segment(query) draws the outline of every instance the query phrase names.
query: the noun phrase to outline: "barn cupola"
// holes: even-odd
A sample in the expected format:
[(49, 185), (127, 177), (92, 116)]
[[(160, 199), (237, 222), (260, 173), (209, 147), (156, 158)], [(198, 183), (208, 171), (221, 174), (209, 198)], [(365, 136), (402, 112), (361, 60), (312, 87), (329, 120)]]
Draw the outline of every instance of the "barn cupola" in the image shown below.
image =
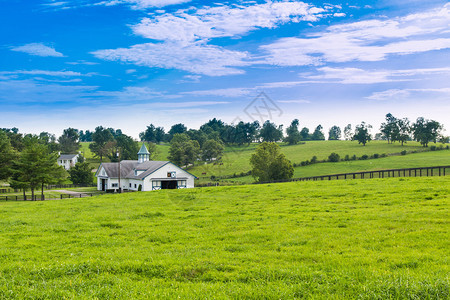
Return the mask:
[(148, 161), (149, 161), (150, 155), (150, 154), (148, 150), (145, 145), (146, 144), (143, 144), (140, 149), (138, 153), (138, 162), (141, 163)]

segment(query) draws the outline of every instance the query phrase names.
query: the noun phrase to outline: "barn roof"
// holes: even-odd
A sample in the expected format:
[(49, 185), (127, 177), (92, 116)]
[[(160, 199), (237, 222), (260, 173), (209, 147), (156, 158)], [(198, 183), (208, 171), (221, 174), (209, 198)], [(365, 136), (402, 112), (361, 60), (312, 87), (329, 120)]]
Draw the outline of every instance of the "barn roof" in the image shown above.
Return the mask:
[[(143, 179), (157, 170), (163, 166), (171, 162), (168, 161), (147, 161), (142, 163), (138, 163), (138, 161), (133, 161), (125, 160), (120, 162), (120, 178), (137, 179), (141, 180)], [(119, 167), (118, 163), (102, 163), (101, 167), (102, 166), (105, 170), (108, 177), (113, 178), (119, 178)], [(135, 177), (134, 171), (135, 169), (139, 171), (145, 171)]]

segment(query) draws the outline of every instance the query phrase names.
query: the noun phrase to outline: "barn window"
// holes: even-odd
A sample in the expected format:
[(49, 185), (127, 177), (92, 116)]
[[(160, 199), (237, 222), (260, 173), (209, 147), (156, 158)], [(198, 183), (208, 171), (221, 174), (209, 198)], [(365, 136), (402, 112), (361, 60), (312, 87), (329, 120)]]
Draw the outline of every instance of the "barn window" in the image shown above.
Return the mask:
[(118, 187), (118, 183), (114, 183), (113, 182), (112, 187)]

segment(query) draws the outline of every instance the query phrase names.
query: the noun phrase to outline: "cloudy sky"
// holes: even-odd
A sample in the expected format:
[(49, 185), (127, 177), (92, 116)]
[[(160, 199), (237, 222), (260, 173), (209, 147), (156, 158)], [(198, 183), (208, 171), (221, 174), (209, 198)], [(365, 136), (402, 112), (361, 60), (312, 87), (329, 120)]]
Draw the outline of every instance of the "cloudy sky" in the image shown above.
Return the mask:
[[(326, 130), (333, 125), (343, 126), (366, 121), (377, 129), (387, 113), (415, 120), (419, 116), (440, 121), (450, 132), (450, 4), (446, 1), (400, 0), (327, 2), (276, 1), (231, 1), (227, 2), (184, 0), (0, 0), (0, 22), (3, 29), (0, 33), (0, 127), (17, 127), (23, 132), (38, 133), (45, 130), (59, 135), (64, 128), (93, 129), (99, 125), (118, 128), (135, 137), (150, 123), (169, 129), (172, 124), (182, 122), (194, 129), (215, 116), (229, 123), (240, 119), (248, 121), (259, 116), (248, 112), (253, 109), (277, 123), (287, 124), (297, 117), (301, 126), (314, 127), (321, 123)], [(267, 107), (259, 104), (261, 93), (272, 108), (262, 114)]]

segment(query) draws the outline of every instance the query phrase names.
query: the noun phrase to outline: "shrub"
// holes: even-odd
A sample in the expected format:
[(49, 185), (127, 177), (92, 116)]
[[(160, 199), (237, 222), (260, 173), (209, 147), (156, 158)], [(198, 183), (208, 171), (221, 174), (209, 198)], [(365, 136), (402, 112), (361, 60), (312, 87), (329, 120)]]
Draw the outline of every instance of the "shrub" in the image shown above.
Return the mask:
[(387, 157), (387, 154), (383, 153), (383, 155), (382, 153), (380, 157), (385, 158), (383, 157)]
[(356, 154), (355, 156), (354, 154), (351, 159), (354, 160), (358, 159), (357, 158)]
[(345, 161), (349, 161), (350, 160), (350, 156), (347, 154), (344, 159)]
[(369, 156), (365, 154), (361, 156), (360, 159), (362, 160), (366, 160), (370, 157)]
[(373, 153), (373, 158), (376, 159), (380, 157), (381, 156), (377, 153), (375, 153), (374, 155)]
[(401, 155), (406, 155), (407, 153), (406, 149), (405, 151), (404, 149), (402, 152), (401, 150)]
[(434, 145), (432, 146), (430, 146), (430, 150), (432, 151), (436, 151), (437, 149), (438, 148)]
[(142, 186), (141, 183), (138, 187), (138, 191), (142, 191)]
[(333, 152), (333, 153), (330, 154), (328, 158), (328, 161), (331, 162), (339, 162), (340, 160), (340, 158), (339, 154)]
[(317, 163), (317, 156), (313, 156), (311, 160), (311, 164)]

